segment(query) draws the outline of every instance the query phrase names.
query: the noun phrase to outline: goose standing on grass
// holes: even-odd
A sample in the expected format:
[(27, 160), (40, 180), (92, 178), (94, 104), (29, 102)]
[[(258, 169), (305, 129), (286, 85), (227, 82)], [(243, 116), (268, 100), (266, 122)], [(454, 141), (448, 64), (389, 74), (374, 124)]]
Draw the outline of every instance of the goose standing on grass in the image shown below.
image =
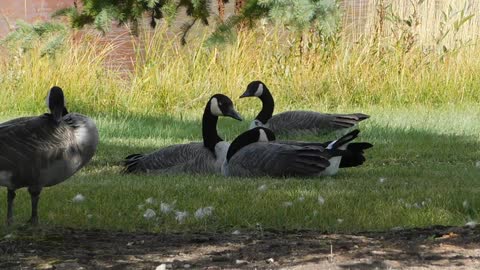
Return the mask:
[(227, 96), (220, 94), (216, 94), (211, 97), (207, 103), (203, 114), (202, 125), (202, 130), (203, 142), (194, 142), (186, 144), (181, 144), (169, 146), (149, 154), (134, 154), (127, 157), (125, 161), (124, 173), (141, 173), (164, 174), (178, 174), (182, 173), (201, 174), (219, 174), (221, 171), (221, 167), (225, 159), (229, 144), (218, 135), (216, 126), (219, 116), (227, 116), (240, 121), (243, 119), (234, 108), (232, 101)]
[(274, 100), (267, 86), (262, 81), (253, 81), (248, 85), (246, 90), (239, 98), (252, 97), (258, 97), (262, 102), (262, 109), (251, 124), (250, 128), (261, 126), (271, 129), (276, 135), (294, 133), (311, 133), (322, 134), (345, 129), (351, 128), (361, 121), (369, 118), (369, 115), (360, 113), (348, 114), (329, 114), (310, 111), (288, 111), (273, 115), (274, 109)]
[(11, 120), (0, 124), (0, 185), (8, 188), (7, 201), (7, 224), (11, 224), (13, 220), (13, 202), (16, 195), (15, 191), (20, 188), (27, 187), (31, 197), (32, 214), (29, 222), (34, 225), (38, 223), (38, 207), (39, 197), (43, 187), (53, 186), (66, 180), (90, 161), (94, 154), (99, 140), (98, 132), (95, 123), (89, 118), (83, 115), (74, 113), (67, 114), (63, 91), (58, 87), (54, 87), (49, 91), (46, 101), (50, 112), (37, 117), (24, 117)]
[(227, 154), (226, 160), (222, 167), (222, 173), (226, 176), (251, 177), (271, 176), (272, 177), (311, 177), (325, 175), (333, 175), (337, 173), (342, 156), (350, 152), (345, 150), (349, 142), (350, 142), (358, 136), (359, 131), (355, 130), (337, 140), (332, 142), (325, 148), (318, 145), (314, 147), (279, 143), (275, 142), (275, 134), (270, 130), (263, 127), (256, 127), (245, 132), (238, 136), (231, 144)]

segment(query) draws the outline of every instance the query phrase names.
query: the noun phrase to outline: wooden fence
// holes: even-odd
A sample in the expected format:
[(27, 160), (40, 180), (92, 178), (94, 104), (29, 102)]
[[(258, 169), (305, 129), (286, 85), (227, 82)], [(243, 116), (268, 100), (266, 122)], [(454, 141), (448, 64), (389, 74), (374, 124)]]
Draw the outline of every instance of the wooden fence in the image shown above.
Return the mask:
[(480, 34), (480, 0), (474, 0), (361, 0), (343, 0), (341, 4), (344, 13), (343, 20), (344, 30), (350, 38), (357, 40), (361, 38), (372, 38), (379, 32), (385, 37), (401, 34), (399, 32), (410, 31), (421, 44), (430, 45), (440, 42), (449, 45), (459, 42), (473, 41), (479, 38)]

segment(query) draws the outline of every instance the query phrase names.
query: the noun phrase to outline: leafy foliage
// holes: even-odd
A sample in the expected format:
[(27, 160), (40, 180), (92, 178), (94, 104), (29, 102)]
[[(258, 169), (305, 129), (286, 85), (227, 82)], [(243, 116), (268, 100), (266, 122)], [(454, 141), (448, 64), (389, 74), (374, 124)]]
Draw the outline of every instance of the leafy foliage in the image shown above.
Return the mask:
[(139, 21), (142, 20), (145, 13), (150, 14), (150, 25), (155, 28), (157, 20), (164, 19), (169, 23), (174, 19), (180, 8), (185, 8), (186, 14), (195, 21), (199, 20), (208, 25), (209, 9), (209, 1), (205, 0), (110, 0), (82, 0), (82, 8), (76, 6), (60, 10), (54, 13), (53, 16), (66, 16), (70, 18), (72, 27), (80, 28), (88, 24), (93, 24), (95, 28), (103, 32), (108, 31), (113, 21), (120, 23), (130, 23), (133, 30), (137, 29)]
[(240, 14), (231, 18), (224, 23), (218, 26), (216, 30), (209, 39), (209, 43), (221, 43), (230, 40), (233, 34), (234, 27), (242, 23), (246, 23), (251, 26), (256, 20), (263, 19), (279, 24), (284, 25), (299, 33), (303, 33), (306, 30), (311, 30), (323, 37), (329, 37), (334, 35), (338, 31), (339, 13), (339, 9), (335, 0), (250, 0), (246, 5)]
[(48, 55), (53, 56), (63, 45), (68, 31), (67, 27), (63, 24), (55, 22), (44, 22), (32, 24), (22, 21), (17, 21), (15, 30), (9, 33), (1, 42), (3, 44), (8, 48), (22, 54), (36, 46), (40, 42), (42, 42), (40, 51), (42, 56)]
[[(103, 32), (108, 31), (113, 20), (122, 23), (130, 22), (133, 30), (137, 29), (138, 23), (143, 17), (145, 13), (150, 14), (151, 19), (150, 24), (154, 28), (157, 24), (157, 20), (164, 19), (169, 25), (177, 15), (180, 9), (184, 9), (190, 20), (185, 23), (182, 28), (183, 32), (182, 42), (185, 43), (186, 35), (198, 21), (205, 25), (209, 25), (209, 19), (212, 14), (211, 7), (211, 0), (82, 0), (82, 8), (72, 7), (57, 11), (53, 16), (68, 16), (73, 27), (82, 27), (90, 23), (97, 29)], [(209, 43), (220, 43), (231, 40), (234, 36), (236, 27), (246, 25), (253, 26), (255, 21), (266, 18), (272, 21), (294, 27), (296, 31), (311, 28), (324, 35), (330, 35), (336, 31), (338, 18), (338, 8), (335, 0), (249, 0), (241, 4), (242, 8), (223, 23), (218, 25), (215, 31), (209, 39)], [(230, 1), (223, 0), (223, 4)]]

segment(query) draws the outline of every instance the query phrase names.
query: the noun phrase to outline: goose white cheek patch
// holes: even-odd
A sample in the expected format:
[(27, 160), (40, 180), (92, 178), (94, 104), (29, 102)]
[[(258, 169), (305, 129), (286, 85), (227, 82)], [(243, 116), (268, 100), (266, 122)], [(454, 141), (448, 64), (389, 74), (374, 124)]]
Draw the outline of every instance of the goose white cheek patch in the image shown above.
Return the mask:
[(259, 131), (259, 135), (258, 142), (267, 142), (269, 141), (267, 136), (264, 130), (260, 129)]
[(218, 102), (217, 98), (212, 98), (210, 102), (210, 110), (213, 115), (218, 116), (222, 116), (223, 114), (218, 104)]
[(263, 84), (260, 83), (255, 93), (255, 96), (259, 97), (260, 96), (263, 94)]

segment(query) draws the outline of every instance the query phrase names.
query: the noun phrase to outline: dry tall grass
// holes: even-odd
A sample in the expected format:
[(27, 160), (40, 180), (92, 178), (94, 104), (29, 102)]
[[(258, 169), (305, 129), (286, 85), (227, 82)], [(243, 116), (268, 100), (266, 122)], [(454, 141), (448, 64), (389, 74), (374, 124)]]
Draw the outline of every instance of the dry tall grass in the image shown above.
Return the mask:
[[(150, 115), (182, 112), (201, 108), (212, 93), (222, 92), (235, 98), (241, 94), (250, 81), (260, 79), (268, 85), (276, 98), (278, 111), (288, 108), (306, 108), (319, 110), (336, 109), (347, 111), (353, 108), (375, 105), (395, 107), (414, 104), (430, 105), (476, 103), (480, 102), (480, 63), (473, 55), (480, 55), (480, 45), (462, 45), (453, 50), (426, 50), (418, 40), (414, 40), (389, 38), (365, 39), (353, 43), (341, 38), (325, 46), (320, 43), (313, 42), (300, 54), (298, 48), (298, 35), (290, 34), (283, 29), (261, 28), (251, 31), (241, 31), (235, 44), (213, 47), (204, 46), (205, 36), (192, 39), (186, 46), (181, 46), (178, 38), (173, 38), (164, 27), (145, 33), (133, 72), (127, 76), (105, 68), (103, 63), (110, 51), (115, 47), (115, 43), (100, 43), (94, 38), (86, 38), (81, 42), (73, 42), (54, 58), (42, 57), (37, 49), (20, 56), (18, 55), (3, 59), (0, 64), (0, 98), (3, 102), (3, 113), (42, 111), (41, 101), (49, 87), (55, 84), (65, 88), (71, 110), (100, 113)], [(238, 102), (240, 109), (255, 112), (258, 104), (250, 102)]]
[(391, 38), (392, 36), (398, 38), (402, 35), (411, 34), (418, 42), (427, 47), (436, 46), (445, 47), (449, 49), (456, 47), (461, 43), (476, 41), (480, 34), (480, 6), (478, 0), (374, 0), (370, 1), (362, 0), (343, 0), (342, 5), (344, 9), (344, 14), (343, 21), (347, 32), (355, 40), (365, 37), (372, 37), (377, 31), (384, 38)]

